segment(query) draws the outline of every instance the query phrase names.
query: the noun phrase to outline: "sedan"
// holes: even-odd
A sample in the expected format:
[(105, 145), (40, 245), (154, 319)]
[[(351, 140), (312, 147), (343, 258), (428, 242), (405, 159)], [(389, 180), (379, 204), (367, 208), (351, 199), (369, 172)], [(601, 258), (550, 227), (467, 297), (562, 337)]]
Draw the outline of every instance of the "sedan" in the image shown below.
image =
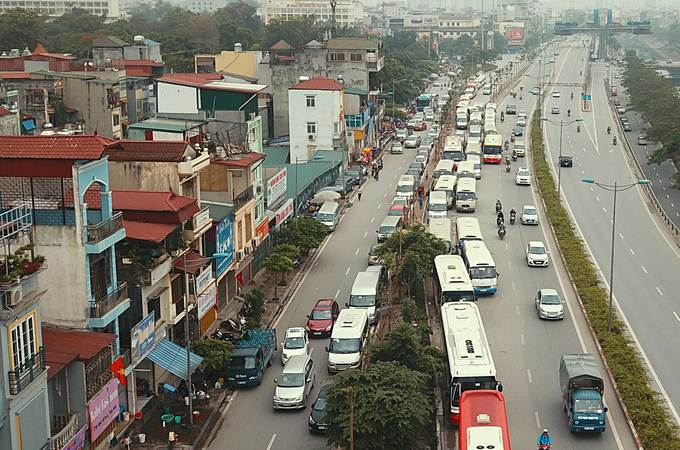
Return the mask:
[(324, 422), (325, 414), (325, 409), (327, 393), (327, 390), (330, 385), (329, 384), (321, 386), (318, 395), (312, 406), (310, 415), (308, 421), (308, 426), (311, 433), (323, 433), (328, 427), (328, 423)]
[(513, 104), (508, 104), (506, 107), (506, 114), (510, 114), (512, 115), (516, 114), (517, 110), (515, 105)]
[(320, 299), (317, 302), (310, 315), (307, 316), (308, 319), (306, 328), (312, 337), (330, 336), (339, 313), (339, 307), (337, 302), (332, 299)]
[(402, 144), (397, 142), (393, 142), (391, 147), (390, 152), (392, 154), (402, 154), (403, 152), (403, 148)]
[(618, 114), (625, 114), (626, 112), (626, 111), (625, 107), (620, 106), (616, 108), (618, 109), (617, 110)]
[(529, 168), (521, 167), (517, 170), (516, 175), (516, 184), (519, 185), (530, 185), (531, 183), (531, 175), (528, 169)]
[(429, 148), (432, 149), (434, 145), (434, 139), (431, 137), (424, 137), (421, 142), (420, 147), (422, 147), (424, 146)]
[(309, 353), (309, 339), (307, 330), (300, 327), (296, 327), (290, 328), (286, 331), (284, 342), (282, 344), (282, 351), (281, 356), (283, 365), (285, 365), (290, 357), (296, 355), (305, 355)]
[(637, 144), (640, 145), (645, 145), (645, 147), (648, 143), (646, 139), (642, 136), (639, 136), (637, 139)]
[(519, 118), (516, 123), (517, 126), (522, 127), (526, 127), (526, 119), (524, 118)]
[(404, 145), (407, 148), (416, 148), (420, 145), (421, 141), (421, 137), (419, 136), (411, 135), (413, 136), (410, 136), (405, 140)]
[(632, 131), (632, 127), (631, 126), (628, 122), (623, 122), (625, 123), (622, 123), (623, 130), (626, 132)]
[(520, 118), (524, 118), (526, 121), (527, 115), (527, 114), (526, 110), (520, 110), (518, 113), (518, 119)]
[(401, 205), (408, 206), (408, 198), (404, 197), (395, 197), (392, 202), (391, 205), (392, 206), (397, 205)]
[(528, 266), (545, 267), (549, 265), (548, 252), (543, 242), (539, 241), (530, 241), (527, 246), (526, 253), (526, 258)]
[(532, 205), (526, 205), (521, 208), (520, 218), (522, 225), (538, 225), (539, 219), (536, 207)]
[(515, 136), (522, 136), (523, 134), (523, 128), (520, 126), (516, 126), (512, 128), (512, 134)]
[(559, 161), (561, 167), (572, 167), (573, 165), (573, 160), (572, 156), (568, 155), (564, 155), (560, 156)]
[(370, 249), (368, 253), (368, 265), (375, 265), (379, 264), (382, 265), (382, 259), (376, 254), (376, 250), (379, 245), (381, 244), (375, 244), (370, 247)]
[(406, 221), (407, 215), (407, 206), (403, 205), (395, 205), (390, 207), (389, 214), (387, 215), (391, 216), (395, 216), (400, 217), (405, 221)]
[(437, 138), (439, 133), (437, 129), (435, 128), (431, 128), (428, 133), (428, 137), (435, 138)]
[(558, 114), (560, 113), (560, 109), (559, 106), (553, 106), (551, 109), (551, 113), (554, 114)]
[(560, 320), (564, 318), (564, 305), (557, 292), (555, 289), (549, 289), (545, 288), (537, 291), (535, 302), (539, 318), (544, 319), (549, 319)]
[(554, 98), (560, 98), (560, 92), (558, 91), (553, 91), (552, 96)]
[(426, 122), (422, 121), (420, 123), (416, 124), (413, 128), (414, 131), (423, 131), (427, 129), (427, 125)]

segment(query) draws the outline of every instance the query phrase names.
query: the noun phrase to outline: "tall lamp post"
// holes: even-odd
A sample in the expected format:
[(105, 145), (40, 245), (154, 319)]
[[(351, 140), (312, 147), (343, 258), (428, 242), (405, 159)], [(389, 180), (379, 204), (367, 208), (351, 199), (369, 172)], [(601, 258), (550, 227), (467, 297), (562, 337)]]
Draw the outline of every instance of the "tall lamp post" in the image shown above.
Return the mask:
[(627, 190), (637, 185), (645, 184), (649, 184), (650, 180), (637, 180), (636, 182), (625, 185), (620, 185), (615, 181), (613, 185), (598, 182), (593, 179), (582, 179), (583, 182), (594, 184), (607, 191), (613, 192), (612, 232), (611, 243), (610, 277), (609, 284), (609, 304), (608, 327), (608, 331), (612, 332), (612, 314), (613, 292), (614, 259), (615, 239), (616, 210), (617, 192)]
[(577, 119), (567, 122), (560, 120), (559, 122), (553, 121), (547, 118), (541, 118), (542, 121), (546, 121), (555, 125), (561, 126), (560, 127), (559, 156), (558, 172), (557, 201), (557, 207), (559, 213), (561, 202), (560, 198), (561, 186), (561, 178), (562, 156), (562, 144), (563, 128), (574, 123), (583, 121), (583, 119)]
[[(393, 78), (393, 88), (391, 92), (388, 92), (388, 95), (391, 95), (393, 100), (392, 116), (394, 120), (395, 118), (396, 120), (395, 107), (395, 81)], [(407, 80), (409, 79), (404, 79), (406, 78), (400, 80), (403, 82), (409, 81)]]

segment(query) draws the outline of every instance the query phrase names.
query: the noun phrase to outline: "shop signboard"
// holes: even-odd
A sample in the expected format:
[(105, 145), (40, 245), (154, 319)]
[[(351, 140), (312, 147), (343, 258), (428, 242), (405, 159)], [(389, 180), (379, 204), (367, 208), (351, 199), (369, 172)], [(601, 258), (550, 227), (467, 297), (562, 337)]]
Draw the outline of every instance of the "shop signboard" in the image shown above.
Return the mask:
[(259, 243), (263, 243), (265, 238), (269, 233), (269, 222), (266, 217), (265, 217), (263, 221), (256, 227), (256, 234)]
[(203, 270), (195, 279), (196, 295), (201, 294), (205, 290), (209, 283), (212, 278), (212, 268), (213, 267), (209, 266), (203, 269)]
[(510, 41), (522, 41), (523, 39), (523, 32), (524, 30), (520, 28), (516, 29), (507, 29), (507, 39)]
[(285, 168), (267, 180), (267, 204), (274, 206), (277, 201), (285, 195), (287, 187), (287, 172)]
[(148, 353), (155, 347), (155, 311), (150, 311), (152, 312), (134, 326), (131, 332), (131, 361), (133, 368), (148, 355)]
[(210, 309), (216, 305), (216, 287), (214, 283), (202, 294), (198, 298), (197, 305), (198, 311), (198, 315), (199, 321)]
[(89, 416), (91, 441), (94, 442), (118, 416), (119, 412), (118, 381), (115, 377), (88, 405), (88, 412)]
[(293, 199), (289, 199), (280, 209), (276, 211), (276, 215), (275, 226), (279, 226), (283, 222), (293, 213), (294, 206)]
[(216, 252), (226, 254), (228, 256), (216, 258), (216, 273), (218, 280), (234, 262), (234, 254), (233, 223), (234, 217), (232, 213), (219, 222), (216, 232)]
[(83, 449), (85, 443), (87, 432), (87, 425), (84, 425), (76, 434), (61, 450), (79, 450)]

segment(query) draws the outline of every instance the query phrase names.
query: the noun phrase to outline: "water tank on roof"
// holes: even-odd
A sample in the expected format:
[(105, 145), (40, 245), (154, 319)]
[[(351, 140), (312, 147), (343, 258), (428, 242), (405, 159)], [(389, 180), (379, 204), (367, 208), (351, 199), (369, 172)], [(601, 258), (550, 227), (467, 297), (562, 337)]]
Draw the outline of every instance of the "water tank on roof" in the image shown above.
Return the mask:
[(308, 81), (310, 79), (309, 76), (299, 76), (299, 82)]
[(237, 42), (237, 43), (234, 44), (234, 51), (235, 53), (239, 53), (243, 51), (242, 44)]
[(19, 49), (15, 48), (10, 50), (10, 56), (14, 57), (15, 56), (20, 56), (20, 54)]
[(143, 35), (137, 35), (135, 36), (134, 37), (134, 44), (137, 45), (142, 45), (145, 39)]
[(31, 56), (32, 54), (28, 47), (26, 47), (23, 52), (22, 55), (23, 56)]

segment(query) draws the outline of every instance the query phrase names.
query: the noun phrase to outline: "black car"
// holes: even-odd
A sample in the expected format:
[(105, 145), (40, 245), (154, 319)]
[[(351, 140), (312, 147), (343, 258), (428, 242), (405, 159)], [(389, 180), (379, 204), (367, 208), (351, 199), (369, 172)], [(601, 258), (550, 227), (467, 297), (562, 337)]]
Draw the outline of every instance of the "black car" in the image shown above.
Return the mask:
[(326, 391), (330, 385), (325, 385), (320, 388), (317, 398), (312, 406), (308, 422), (308, 427), (311, 433), (323, 433), (327, 428), (328, 424), (324, 422), (325, 412), (324, 412), (327, 394)]
[(572, 167), (573, 165), (573, 160), (572, 156), (567, 155), (563, 155), (561, 156), (560, 157), (560, 166), (563, 167)]
[(506, 107), (506, 114), (510, 114), (513, 115), (517, 113), (517, 110), (515, 105), (513, 104), (508, 104)]
[(523, 134), (523, 128), (519, 126), (516, 126), (512, 128), (512, 134), (517, 137), (518, 136), (522, 136)]

